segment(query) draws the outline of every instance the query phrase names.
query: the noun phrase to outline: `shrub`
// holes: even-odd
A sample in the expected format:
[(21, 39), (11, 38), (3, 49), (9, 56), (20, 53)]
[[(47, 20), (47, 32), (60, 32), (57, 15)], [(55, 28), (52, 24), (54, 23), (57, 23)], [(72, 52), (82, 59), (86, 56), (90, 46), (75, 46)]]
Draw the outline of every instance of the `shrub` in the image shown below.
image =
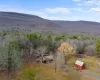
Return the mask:
[(57, 41), (61, 40), (61, 37), (59, 36), (55, 36), (55, 41)]
[(37, 35), (35, 33), (31, 33), (26, 35), (29, 40), (32, 41), (37, 38)]
[(61, 35), (61, 39), (65, 41), (67, 37), (65, 36), (67, 35)]
[(55, 41), (65, 40), (63, 41), (65, 41), (67, 37), (65, 36), (67, 35), (61, 35), (59, 36), (55, 36)]
[(80, 37), (76, 36), (70, 36), (69, 39), (78, 39)]
[(41, 33), (40, 33), (36, 35), (38, 36), (36, 37), (40, 40), (43, 40), (43, 37)]
[(48, 40), (52, 40), (52, 35), (50, 34), (48, 34), (47, 37)]
[(24, 80), (37, 80), (36, 78), (37, 76), (37, 72), (39, 72), (35, 69), (27, 68), (25, 68), (22, 73), (23, 75)]

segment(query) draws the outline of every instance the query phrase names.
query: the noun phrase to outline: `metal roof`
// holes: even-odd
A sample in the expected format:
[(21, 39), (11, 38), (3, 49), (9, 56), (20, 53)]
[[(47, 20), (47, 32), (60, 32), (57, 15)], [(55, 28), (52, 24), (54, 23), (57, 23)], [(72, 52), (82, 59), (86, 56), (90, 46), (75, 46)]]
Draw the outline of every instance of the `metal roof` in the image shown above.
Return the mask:
[(83, 66), (84, 62), (77, 60), (76, 60), (75, 64), (82, 66)]

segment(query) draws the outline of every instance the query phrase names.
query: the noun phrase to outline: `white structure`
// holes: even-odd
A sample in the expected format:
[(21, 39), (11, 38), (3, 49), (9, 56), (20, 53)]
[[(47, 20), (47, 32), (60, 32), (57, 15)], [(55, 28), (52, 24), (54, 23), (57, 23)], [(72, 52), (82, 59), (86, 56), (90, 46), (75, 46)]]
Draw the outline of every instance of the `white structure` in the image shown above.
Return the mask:
[(75, 64), (81, 66), (83, 66), (84, 62), (77, 60), (76, 60)]
[(77, 60), (76, 61), (74, 65), (74, 67), (76, 67), (80, 69), (81, 70), (85, 69), (85, 65), (84, 62)]

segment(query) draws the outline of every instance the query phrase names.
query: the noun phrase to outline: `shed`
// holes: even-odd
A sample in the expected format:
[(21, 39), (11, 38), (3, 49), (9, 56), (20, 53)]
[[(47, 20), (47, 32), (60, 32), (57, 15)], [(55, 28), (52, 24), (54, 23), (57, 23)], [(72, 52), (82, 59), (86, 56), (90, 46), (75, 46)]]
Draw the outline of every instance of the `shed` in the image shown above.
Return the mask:
[(73, 67), (77, 67), (80, 71), (81, 70), (85, 69), (85, 65), (84, 62), (77, 60), (76, 61)]

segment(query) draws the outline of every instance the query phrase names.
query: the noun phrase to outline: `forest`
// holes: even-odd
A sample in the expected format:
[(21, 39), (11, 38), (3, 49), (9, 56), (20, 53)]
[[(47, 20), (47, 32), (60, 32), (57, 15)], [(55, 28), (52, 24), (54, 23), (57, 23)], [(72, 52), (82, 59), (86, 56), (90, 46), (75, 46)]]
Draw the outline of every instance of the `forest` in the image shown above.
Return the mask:
[[(79, 76), (81, 75), (78, 71), (76, 75), (74, 71), (74, 70), (78, 70), (75, 68), (73, 71), (72, 66), (74, 64), (77, 59), (84, 61), (86, 64), (86, 70), (100, 74), (99, 70), (100, 68), (99, 62), (100, 58), (100, 39), (99, 37), (95, 37), (89, 36), (89, 37), (82, 35), (67, 36), (63, 34), (51, 35), (53, 34), (47, 33), (49, 34), (44, 34), (39, 32), (23, 33), (13, 33), (1, 32), (0, 35), (0, 78), (3, 80), (55, 80), (60, 74), (61, 79), (66, 80), (81, 80)], [(46, 71), (45, 69), (49, 70), (53, 70), (53, 74), (55, 75), (48, 74), (48, 79), (46, 76), (42, 75), (47, 73), (42, 71)], [(75, 76), (79, 77), (77, 79), (73, 78), (74, 79), (68, 79), (72, 77), (68, 77), (71, 76)], [(60, 52), (60, 55), (63, 54), (63, 58), (58, 57)], [(66, 74), (62, 75), (61, 72), (62, 70), (64, 74), (66, 71), (67, 76)], [(52, 76), (52, 78), (49, 78), (50, 75)], [(92, 69), (96, 68), (95, 69), (95, 70)], [(95, 71), (98, 70), (98, 72)], [(90, 79), (86, 79), (87, 80), (91, 79), (89, 78)], [(92, 67), (91, 69), (89, 68)], [(70, 72), (68, 71), (71, 70)], [(42, 76), (39, 75), (41, 74)], [(86, 78), (82, 78), (84, 79)], [(95, 80), (94, 78), (93, 80)], [(55, 73), (57, 74), (54, 74)]]

